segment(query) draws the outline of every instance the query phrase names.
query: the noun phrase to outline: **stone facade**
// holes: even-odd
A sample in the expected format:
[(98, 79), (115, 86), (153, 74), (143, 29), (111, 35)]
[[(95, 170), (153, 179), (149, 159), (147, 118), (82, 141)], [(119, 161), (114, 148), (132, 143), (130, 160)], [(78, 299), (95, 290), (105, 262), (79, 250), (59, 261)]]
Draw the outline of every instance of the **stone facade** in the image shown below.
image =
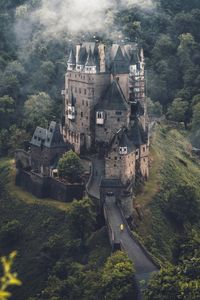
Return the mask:
[[(49, 184), (44, 180), (45, 175), (51, 182), (59, 157), (71, 147), (77, 154), (88, 153), (96, 153), (104, 159), (105, 171), (101, 186), (101, 198), (103, 202), (106, 197), (106, 193), (114, 191), (117, 201), (121, 206), (127, 219), (132, 213), (133, 186), (137, 173), (147, 180), (149, 173), (149, 150), (148, 131), (145, 98), (145, 79), (143, 51), (135, 43), (123, 44), (116, 44), (106, 47), (101, 43), (85, 42), (82, 44), (78, 44), (75, 49), (71, 50), (67, 64), (67, 72), (65, 76), (65, 86), (63, 91), (64, 101), (62, 130), (55, 122), (51, 122), (49, 129), (37, 127), (30, 143), (30, 155), (31, 159), (30, 166), (33, 174), (40, 174), (45, 182), (40, 189)], [(53, 182), (56, 188), (65, 198), (65, 188), (58, 183)], [(31, 182), (34, 176), (30, 174)]]
[[(123, 45), (114, 44), (110, 47), (106, 47), (102, 44), (87, 42), (89, 43), (78, 44), (75, 50), (72, 48), (68, 62), (68, 69), (65, 78), (65, 88), (63, 92), (65, 100), (64, 115), (65, 119), (64, 134), (65, 140), (70, 143), (77, 153), (94, 150), (98, 151), (101, 156), (105, 158), (105, 178), (118, 178), (125, 185), (132, 181), (134, 182), (136, 172), (140, 172), (141, 176), (147, 178), (149, 173), (148, 168), (148, 140), (146, 108), (145, 104), (144, 63), (143, 51), (134, 43)], [(126, 152), (121, 150), (126, 148)]]

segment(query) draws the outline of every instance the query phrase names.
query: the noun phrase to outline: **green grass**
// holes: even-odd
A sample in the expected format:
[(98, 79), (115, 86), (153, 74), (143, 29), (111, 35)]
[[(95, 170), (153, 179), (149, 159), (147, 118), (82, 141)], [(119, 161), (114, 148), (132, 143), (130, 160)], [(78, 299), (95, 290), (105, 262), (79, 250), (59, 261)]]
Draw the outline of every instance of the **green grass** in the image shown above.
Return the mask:
[(151, 144), (151, 158), (152, 160), (149, 179), (145, 186), (142, 194), (136, 197), (135, 202), (140, 205), (143, 215), (143, 220), (141, 221), (136, 218), (137, 226), (138, 224), (137, 232), (145, 245), (149, 250), (150, 252), (163, 261), (172, 259), (172, 253), (174, 245), (176, 239), (184, 233), (182, 229), (177, 227), (173, 221), (168, 218), (163, 210), (163, 204), (165, 200), (165, 194), (171, 189), (181, 184), (186, 184), (194, 187), (200, 196), (200, 162), (197, 157), (193, 156), (191, 153), (191, 147), (184, 134), (175, 129), (171, 129), (161, 126), (157, 126)]
[(21, 188), (15, 185), (15, 164), (14, 159), (8, 158), (4, 158), (0, 159), (0, 168), (5, 167), (3, 168), (7, 167), (9, 170), (8, 180), (7, 185), (7, 190), (11, 197), (15, 197), (15, 198), (24, 202), (28, 204), (37, 204), (43, 206), (49, 206), (54, 207), (61, 210), (66, 211), (68, 210), (71, 204), (59, 201), (54, 200), (50, 198), (39, 199), (30, 193), (27, 192)]
[[(26, 300), (40, 293), (46, 287), (47, 279), (52, 270), (56, 262), (52, 262), (52, 259), (47, 258), (42, 250), (44, 244), (54, 235), (59, 235), (65, 245), (72, 243), (68, 224), (68, 209), (71, 204), (50, 200), (52, 199), (38, 199), (32, 195), (15, 186), (14, 181), (15, 169), (13, 160), (9, 158), (0, 159), (0, 170), (5, 173), (0, 175), (5, 177), (7, 181), (6, 186), (6, 192), (0, 196), (0, 228), (9, 221), (15, 220), (19, 221), (22, 226), (21, 234), (18, 240), (10, 245), (0, 245), (0, 255), (7, 254), (16, 249), (18, 253), (15, 264), (15, 268), (19, 275), (19, 277), (22, 281), (22, 286), (13, 290), (13, 300)], [(88, 250), (74, 258), (72, 252), (71, 257), (63, 251), (61, 255), (61, 259), (77, 260), (91, 268), (95, 265), (99, 269), (110, 254), (110, 247), (106, 228), (94, 232), (88, 242)], [(41, 298), (36, 296), (37, 299)]]

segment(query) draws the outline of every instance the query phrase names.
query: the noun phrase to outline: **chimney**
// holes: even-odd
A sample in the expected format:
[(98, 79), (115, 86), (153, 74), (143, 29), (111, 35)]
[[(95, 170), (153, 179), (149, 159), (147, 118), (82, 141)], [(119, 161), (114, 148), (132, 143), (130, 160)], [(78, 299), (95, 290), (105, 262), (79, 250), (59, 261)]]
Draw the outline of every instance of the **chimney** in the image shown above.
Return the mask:
[(102, 73), (106, 72), (106, 68), (105, 53), (105, 45), (103, 44), (99, 44), (98, 49), (99, 49), (100, 61), (100, 73)]
[(76, 65), (78, 63), (79, 57), (79, 53), (81, 48), (81, 44), (80, 43), (76, 45)]

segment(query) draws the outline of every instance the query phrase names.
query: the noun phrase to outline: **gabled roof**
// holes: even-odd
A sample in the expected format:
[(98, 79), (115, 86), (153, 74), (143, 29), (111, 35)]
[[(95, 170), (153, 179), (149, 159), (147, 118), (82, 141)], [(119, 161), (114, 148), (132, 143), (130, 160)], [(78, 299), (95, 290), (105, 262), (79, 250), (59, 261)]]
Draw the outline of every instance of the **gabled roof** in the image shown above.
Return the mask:
[(60, 131), (60, 127), (56, 122), (52, 121), (50, 124), (49, 129), (45, 129), (41, 127), (37, 127), (34, 133), (30, 143), (32, 145), (37, 146), (39, 147), (44, 146), (48, 148), (62, 147), (66, 147), (63, 137)]
[(124, 57), (120, 46), (118, 46), (116, 53), (114, 57), (113, 61), (124, 61)]
[(85, 65), (85, 62), (87, 58), (87, 54), (86, 49), (85, 47), (81, 47), (79, 52), (78, 59), (78, 64), (81, 65)]
[(128, 73), (129, 71), (129, 62), (126, 54), (126, 56), (125, 56), (122, 51), (121, 46), (117, 45), (113, 45), (113, 46), (111, 50), (111, 60), (112, 58), (111, 66), (111, 70), (113, 74), (119, 74)]
[(98, 109), (113, 110), (127, 110), (127, 105), (126, 100), (121, 89), (117, 80), (113, 80), (113, 81), (107, 90), (101, 102), (97, 104), (96, 108)]

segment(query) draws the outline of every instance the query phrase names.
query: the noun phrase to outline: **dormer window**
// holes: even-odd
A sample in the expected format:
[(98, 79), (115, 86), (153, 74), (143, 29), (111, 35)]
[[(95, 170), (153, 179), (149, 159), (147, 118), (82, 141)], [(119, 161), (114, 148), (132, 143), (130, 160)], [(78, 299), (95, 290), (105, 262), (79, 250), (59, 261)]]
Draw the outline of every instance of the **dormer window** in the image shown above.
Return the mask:
[(82, 71), (82, 70), (84, 66), (82, 65), (76, 65), (76, 70), (78, 71)]
[(94, 74), (96, 73), (96, 66), (85, 66), (85, 73)]
[(96, 124), (101, 125), (105, 124), (104, 123), (104, 112), (102, 111), (97, 111), (96, 114)]
[(119, 154), (123, 155), (127, 154), (128, 150), (127, 152), (127, 147), (125, 146), (123, 147), (119, 147)]

